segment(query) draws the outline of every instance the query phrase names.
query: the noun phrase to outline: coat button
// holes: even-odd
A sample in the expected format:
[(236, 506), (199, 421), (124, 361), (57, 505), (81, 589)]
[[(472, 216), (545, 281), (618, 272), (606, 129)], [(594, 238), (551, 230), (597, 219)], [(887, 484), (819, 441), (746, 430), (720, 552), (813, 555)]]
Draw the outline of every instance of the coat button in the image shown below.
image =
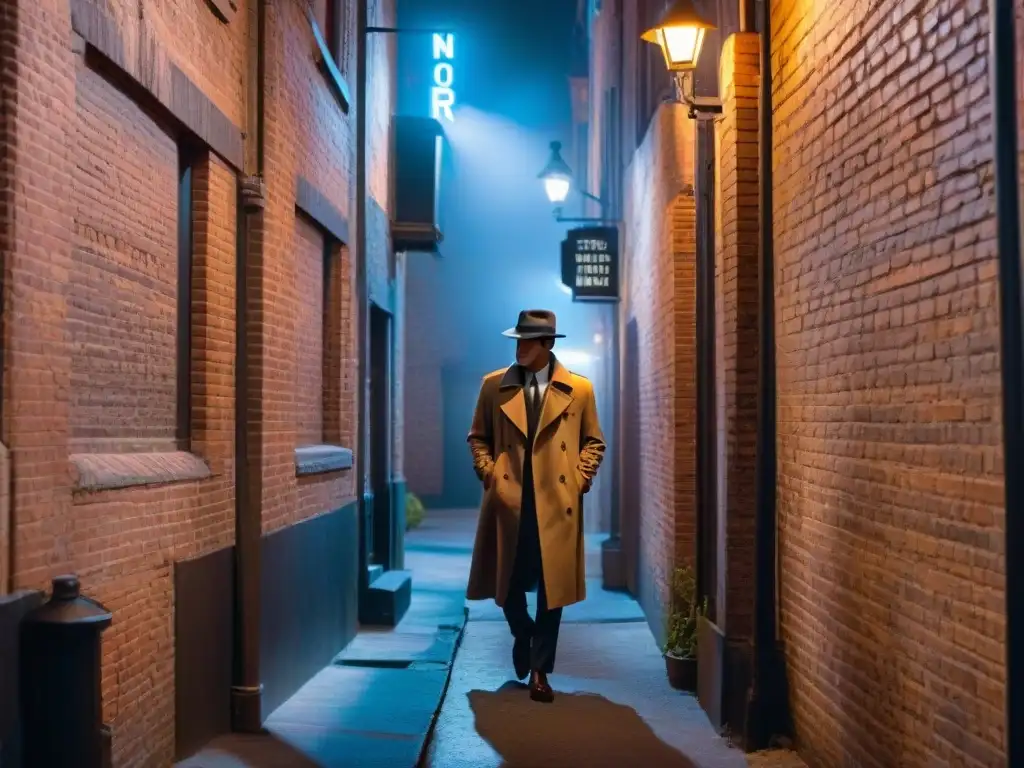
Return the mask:
[(563, 484), (567, 483), (566, 482), (566, 477), (563, 475), (562, 474), (559, 478), (559, 482)]
[(504, 480), (508, 480), (509, 478), (508, 474), (503, 474), (503, 478)]
[(564, 453), (567, 449), (567, 447), (565, 442), (563, 441), (561, 444), (561, 449)]
[(566, 510), (566, 514), (570, 516), (572, 515), (572, 510), (571, 508), (567, 508)]

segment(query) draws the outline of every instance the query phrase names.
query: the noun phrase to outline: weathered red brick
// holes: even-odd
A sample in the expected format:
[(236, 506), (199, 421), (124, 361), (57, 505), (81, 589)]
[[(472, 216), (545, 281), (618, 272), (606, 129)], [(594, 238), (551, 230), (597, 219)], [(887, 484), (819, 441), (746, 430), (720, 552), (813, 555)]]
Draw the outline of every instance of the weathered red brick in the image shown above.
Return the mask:
[(682, 106), (666, 105), (660, 108), (626, 172), (624, 276), (624, 301), (620, 312), (622, 352), (637, 370), (632, 402), (625, 402), (624, 445), (638, 447), (638, 456), (624, 452), (626, 482), (622, 507), (623, 528), (638, 532), (639, 584), (635, 585), (639, 598), (656, 629), (661, 632), (661, 618), (669, 606), (673, 569), (683, 565), (695, 566), (696, 484), (696, 394), (695, 275), (696, 237), (693, 173), (694, 130)]
[(751, 32), (729, 36), (722, 48), (719, 85), (723, 103), (722, 118), (716, 123), (715, 272), (716, 389), (717, 479), (718, 515), (725, 521), (717, 526), (725, 535), (718, 545), (720, 606), (714, 620), (732, 641), (750, 638), (753, 627), (753, 578), (756, 489), (756, 436), (758, 375), (759, 281), (759, 204), (758, 133), (759, 38)]
[[(176, 461), (177, 331), (178, 160), (180, 131), (168, 112), (176, 66), (241, 130), (245, 130), (249, 3), (226, 25), (203, 3), (180, 0), (142, 7), (129, 0), (73, 4), (111, 25), (104, 43), (115, 62), (106, 62), (73, 33), (67, 0), (0, 0), (0, 254), (3, 266), (3, 441), (12, 462), (0, 462), (0, 511), (9, 500), (15, 512), (12, 548), (0, 523), (2, 555), (13, 550), (13, 587), (44, 587), (57, 572), (78, 572), (86, 592), (114, 611), (114, 625), (104, 634), (103, 683), (104, 718), (113, 728), (115, 766), (164, 766), (171, 762), (174, 745), (173, 563), (234, 544), (235, 355), (238, 170), (212, 152), (194, 149), (192, 301), (191, 452), (210, 469), (204, 479), (86, 492), (73, 492), (75, 456), (89, 456), (78, 464), (108, 470), (147, 465), (160, 472), (201, 463)], [(336, 280), (326, 291), (331, 317), (324, 323), (323, 233), (304, 231), (310, 254), (295, 247), (305, 223), (296, 215), (296, 179), (304, 176), (345, 216), (352, 217), (355, 114), (340, 111), (312, 57), (312, 30), (301, 3), (270, 4), (267, 27), (266, 160), (268, 204), (263, 231), (262, 303), (255, 309), (267, 363), (257, 381), (263, 482), (263, 528), (268, 531), (341, 507), (355, 497), (355, 470), (297, 480), (293, 461), (296, 445), (330, 439), (355, 450), (357, 355), (354, 273), (348, 246), (333, 249)], [(378, 303), (403, 296), (404, 271), (392, 264), (387, 232), (388, 134), (393, 95), (394, 40), (370, 43), (369, 184), (380, 215), (372, 222), (369, 284)], [(394, 3), (374, 3), (376, 25), (394, 24)], [(339, 67), (349, 78), (355, 73), (351, 34)], [(138, 82), (129, 98), (119, 66)]]
[(986, 8), (977, 0), (819, 4), (783, 0), (772, 5), (774, 195), (781, 612), (798, 742), (809, 764), (825, 766), (853, 763), (866, 766), (1003, 765), (1004, 624), (1002, 462), (990, 108)]

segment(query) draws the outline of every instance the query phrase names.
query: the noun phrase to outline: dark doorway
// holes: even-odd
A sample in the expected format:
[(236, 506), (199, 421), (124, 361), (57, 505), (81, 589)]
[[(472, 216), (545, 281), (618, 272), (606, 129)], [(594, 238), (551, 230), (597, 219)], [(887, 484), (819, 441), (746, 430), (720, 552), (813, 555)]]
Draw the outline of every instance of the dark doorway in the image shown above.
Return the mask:
[(392, 568), (394, 544), (393, 519), (391, 512), (391, 441), (392, 345), (392, 314), (375, 304), (370, 305), (370, 376), (369, 421), (370, 445), (369, 457), (370, 473), (370, 488), (373, 498), (371, 524), (368, 531), (368, 548), (371, 564), (382, 566), (385, 571)]

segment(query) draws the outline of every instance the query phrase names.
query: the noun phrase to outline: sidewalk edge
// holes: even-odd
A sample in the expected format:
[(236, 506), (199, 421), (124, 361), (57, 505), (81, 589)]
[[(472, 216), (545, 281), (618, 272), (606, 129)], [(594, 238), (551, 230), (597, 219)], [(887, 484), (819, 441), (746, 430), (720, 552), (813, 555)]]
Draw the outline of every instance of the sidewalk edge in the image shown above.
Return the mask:
[(429, 726), (424, 736), (415, 762), (412, 768), (422, 768), (432, 741), (441, 710), (446, 699), (453, 673), (455, 661), (462, 642), (469, 619), (469, 606), (463, 606), (464, 617), (453, 647), (452, 653), (447, 668), (447, 674), (434, 712), (431, 718)]

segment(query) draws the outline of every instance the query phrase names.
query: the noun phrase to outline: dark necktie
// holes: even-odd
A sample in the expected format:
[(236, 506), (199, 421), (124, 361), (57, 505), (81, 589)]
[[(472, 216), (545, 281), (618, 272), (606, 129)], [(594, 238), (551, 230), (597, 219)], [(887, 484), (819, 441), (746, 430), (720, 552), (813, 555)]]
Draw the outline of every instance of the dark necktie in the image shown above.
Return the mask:
[(537, 428), (539, 420), (539, 403), (540, 399), (538, 383), (536, 377), (531, 374), (530, 381), (528, 385), (527, 403), (528, 411), (528, 428), (530, 440), (532, 440)]

